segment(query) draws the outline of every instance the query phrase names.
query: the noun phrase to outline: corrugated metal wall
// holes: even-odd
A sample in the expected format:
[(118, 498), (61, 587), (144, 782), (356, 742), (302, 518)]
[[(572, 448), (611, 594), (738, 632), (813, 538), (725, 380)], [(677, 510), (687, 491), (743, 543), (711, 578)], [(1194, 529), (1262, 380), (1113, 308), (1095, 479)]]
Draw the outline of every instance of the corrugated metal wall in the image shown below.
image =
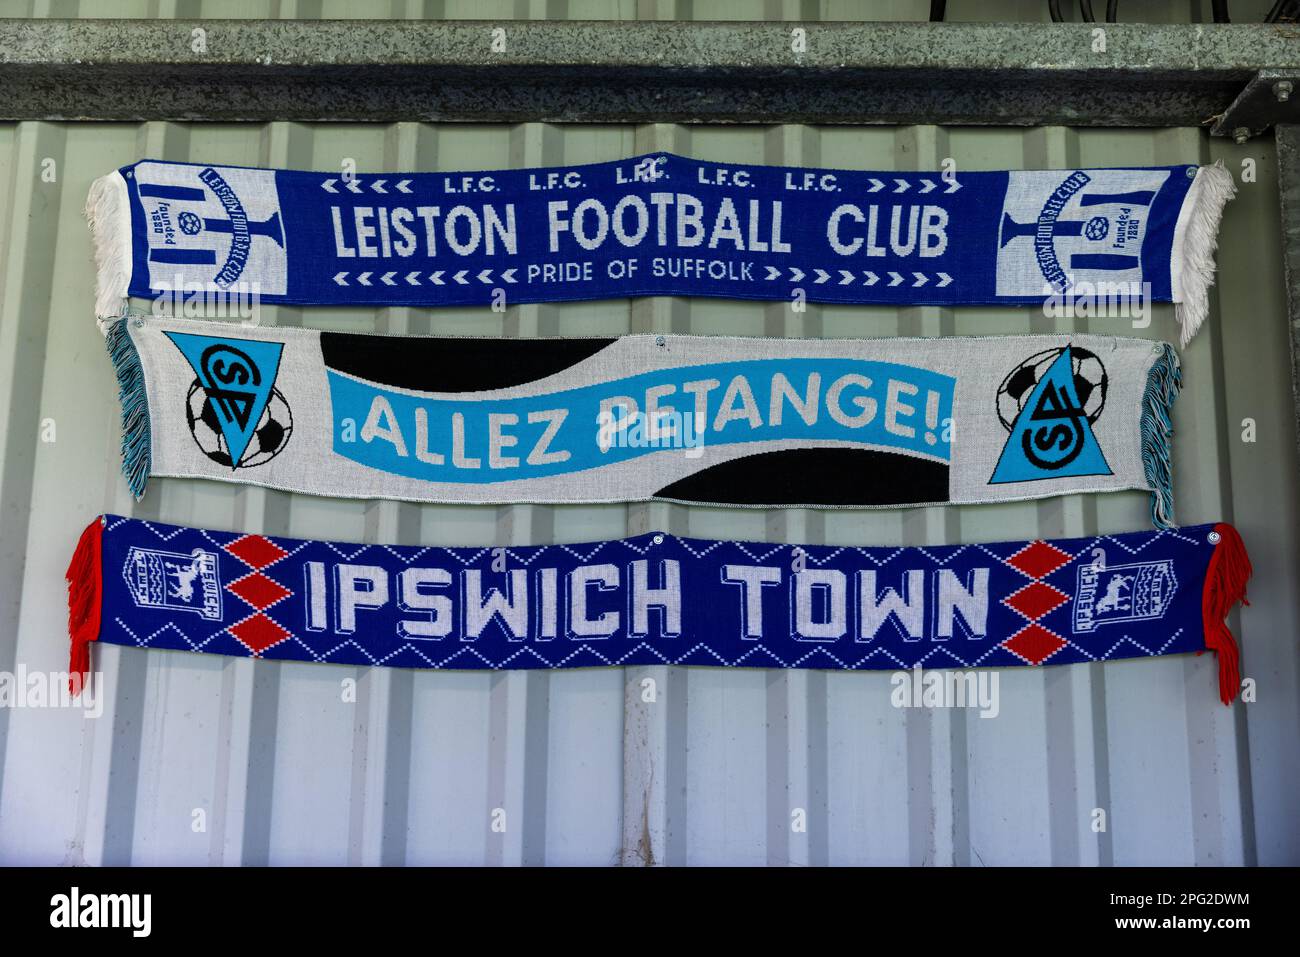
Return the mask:
[[(100, 510), (200, 526), (352, 540), (474, 545), (581, 541), (663, 528), (679, 534), (800, 542), (909, 544), (1114, 532), (1147, 526), (1147, 500), (1135, 493), (983, 507), (826, 514), (811, 510), (756, 512), (672, 506), (462, 508), (339, 501), (196, 481), (160, 480), (134, 505), (118, 472), (116, 385), (92, 317), (92, 268), (82, 205), (92, 177), (141, 157), (332, 170), (350, 156), (361, 170), (449, 170), (596, 162), (661, 148), (714, 161), (882, 169), (933, 169), (950, 156), (966, 169), (1161, 164), (1222, 159), (1237, 173), (1252, 159), (1258, 176), (1229, 208), (1222, 236), (1217, 310), (1183, 357), (1186, 390), (1176, 409), (1175, 477), (1180, 522), (1236, 521), (1257, 563), (1251, 606), (1239, 615), (1246, 674), (1259, 682), (1258, 702), (1226, 709), (1216, 702), (1214, 661), (1197, 657), (1001, 672), (1001, 716), (891, 708), (888, 674), (665, 668), (459, 674), (264, 662), (103, 647), (96, 651), (109, 693), (103, 717), (89, 721), (75, 711), (0, 709), (0, 863), (162, 863), (1185, 864), (1300, 863), (1300, 833), (1291, 804), (1300, 787), (1300, 674), (1295, 450), (1272, 141), (1237, 147), (1194, 130), (1141, 130), (484, 125), (237, 125), (0, 123), (0, 671), (66, 668), (65, 565), (82, 524)], [(474, 310), (266, 308), (264, 323), (366, 331), (501, 335), (607, 335), (633, 331), (800, 336), (968, 335), (1079, 330), (1174, 338), (1170, 308), (1158, 307), (1151, 328), (1133, 330), (1125, 320), (1055, 320), (1013, 309), (842, 308), (667, 298)], [(856, 17), (856, 4), (529, 2), (369, 4), (378, 15)], [(8, 15), (363, 16), (353, 3), (137, 3), (0, 4)], [(1010, 18), (1040, 18), (1040, 3), (981, 4)], [(879, 17), (920, 19), (921, 3), (879, 4)], [(642, 703), (644, 678), (657, 681), (658, 703)], [(1092, 831), (1092, 809), (1107, 810), (1107, 830)], [(358, 681), (356, 703), (342, 700), (345, 678)], [(793, 810), (805, 809), (807, 831), (791, 829)]]

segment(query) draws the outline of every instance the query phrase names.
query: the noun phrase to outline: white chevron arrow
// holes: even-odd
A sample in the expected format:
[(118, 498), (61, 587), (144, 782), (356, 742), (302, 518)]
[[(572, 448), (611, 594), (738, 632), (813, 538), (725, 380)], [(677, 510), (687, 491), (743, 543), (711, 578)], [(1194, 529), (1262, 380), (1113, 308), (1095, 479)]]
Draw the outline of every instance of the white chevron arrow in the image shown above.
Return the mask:
[(846, 285), (851, 284), (854, 280), (854, 274), (848, 270), (840, 269), (839, 271), (843, 277), (839, 283), (839, 285)]
[(371, 284), (370, 280), (371, 272), (364, 272), (357, 275), (357, 282), (364, 286), (369, 287)]
[(929, 279), (925, 274), (918, 272), (912, 272), (915, 279), (914, 283), (912, 284), (913, 288), (918, 288), (925, 285)]
[(866, 191), (869, 193), (874, 193), (884, 189), (886, 184), (882, 181), (873, 177), (868, 179), (872, 186)]
[(414, 286), (420, 286), (419, 277), (419, 271), (411, 271), (405, 278), (407, 283)]
[(874, 272), (868, 271), (864, 271), (865, 281), (865, 285), (869, 287), (874, 286), (879, 281), (879, 277)]
[(330, 193), (337, 193), (337, 190), (334, 185), (338, 180), (331, 178), (324, 181), (320, 184), (324, 190)]
[(765, 278), (769, 281), (771, 281), (779, 278), (782, 272), (777, 268), (770, 265), (766, 267), (767, 273)]
[(952, 180), (944, 193), (950, 194), (955, 192), (962, 188), (962, 184), (956, 180)]
[(887, 274), (892, 278), (888, 284), (891, 288), (896, 286), (903, 282), (903, 276), (896, 272), (891, 271)]
[(791, 282), (800, 282), (806, 275), (802, 270), (797, 267), (791, 267)]
[(936, 184), (930, 179), (923, 179), (922, 182), (923, 185), (919, 192), (922, 194), (926, 194), (936, 188)]
[(937, 288), (943, 288), (953, 281), (952, 277), (946, 273), (941, 272), (937, 275), (941, 278), (937, 285)]
[(830, 277), (829, 273), (822, 269), (818, 268), (814, 270), (817, 275), (814, 281), (817, 284), (825, 283)]
[(412, 192), (409, 187), (411, 180), (409, 179), (403, 179), (398, 182), (395, 187), (399, 193), (408, 194)]
[(467, 275), (467, 270), (461, 270), (456, 272), (453, 276), (454, 281), (459, 284), (468, 284), (468, 280), (464, 277)]
[(895, 178), (894, 182), (899, 185), (892, 192), (896, 194), (906, 192), (911, 184), (904, 180)]
[(486, 268), (477, 273), (478, 280), (486, 284), (491, 282), (491, 270)]
[(511, 268), (502, 272), (500, 275), (502, 281), (512, 284), (516, 282), (515, 276), (516, 268)]
[(333, 278), (333, 281), (340, 286), (347, 286), (348, 284), (346, 281), (347, 272), (343, 271), (339, 271)]
[(362, 192), (362, 186), (356, 179), (344, 180), (345, 188), (354, 193), (358, 193)]
[(383, 187), (387, 180), (379, 179), (371, 182), (370, 187), (373, 191), (382, 194), (386, 194), (387, 190), (383, 188)]
[(432, 283), (436, 285), (444, 285), (445, 283), (441, 278), (445, 272), (440, 270), (430, 274), (429, 278)]
[(381, 281), (385, 284), (391, 286), (396, 284), (393, 278), (397, 273), (390, 271), (381, 276)]

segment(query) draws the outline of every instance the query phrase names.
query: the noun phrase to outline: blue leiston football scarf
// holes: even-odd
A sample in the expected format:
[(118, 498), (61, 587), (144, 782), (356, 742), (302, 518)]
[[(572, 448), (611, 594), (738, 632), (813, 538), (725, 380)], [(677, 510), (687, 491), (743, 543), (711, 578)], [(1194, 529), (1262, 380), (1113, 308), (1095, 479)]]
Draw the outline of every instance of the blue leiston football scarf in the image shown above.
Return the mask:
[(1218, 654), (1221, 699), (1229, 704), (1240, 686), (1237, 646), (1223, 619), (1244, 594), (1251, 566), (1237, 531), (1225, 524), (1060, 540), (894, 548), (807, 546), (680, 538), (657, 532), (620, 540), (567, 545), (461, 548), (346, 544), (194, 529), (107, 515), (87, 526), (68, 571), (73, 676), (89, 672), (89, 642), (283, 660), (440, 669), (560, 668), (660, 664), (861, 670), (1058, 664), (1211, 651)]
[(659, 153), (599, 164), (484, 172), (351, 174), (262, 169), (144, 160), (96, 180), (87, 209), (95, 235), (101, 319), (122, 315), (122, 298), (199, 290), (241, 292), (269, 303), (388, 306), (478, 305), (657, 295), (900, 305), (1037, 304), (1062, 295), (1178, 303), (1184, 343), (1204, 319), (1221, 210), (1236, 188), (1223, 166), (968, 172), (847, 171), (713, 163)]

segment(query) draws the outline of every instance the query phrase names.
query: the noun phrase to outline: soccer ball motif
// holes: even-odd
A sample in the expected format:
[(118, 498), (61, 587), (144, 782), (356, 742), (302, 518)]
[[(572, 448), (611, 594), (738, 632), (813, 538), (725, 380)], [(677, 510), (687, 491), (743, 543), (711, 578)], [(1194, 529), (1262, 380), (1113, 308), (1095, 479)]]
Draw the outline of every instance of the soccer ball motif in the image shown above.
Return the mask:
[(177, 221), (182, 232), (188, 235), (197, 235), (202, 229), (202, 222), (199, 216), (190, 211), (184, 211), (179, 214)]
[[(293, 425), (291, 410), (279, 390), (273, 389), (251, 439), (236, 467), (247, 468), (263, 464), (277, 455), (286, 445), (292, 433)], [(187, 424), (200, 450), (213, 462), (226, 467), (232, 466), (230, 452), (214, 408), (200, 382), (196, 378), (190, 387), (186, 401)]]
[(1104, 216), (1095, 216), (1088, 220), (1084, 227), (1084, 234), (1087, 239), (1097, 241), (1104, 239), (1107, 235), (1109, 231), (1109, 222)]
[[(1014, 369), (1002, 382), (997, 393), (997, 412), (1001, 424), (1009, 432), (1041, 378), (1064, 350), (1057, 348), (1044, 351), (1028, 358)], [(1073, 383), (1077, 398), (1084, 411), (1089, 424), (1095, 423), (1104, 407), (1108, 385), (1108, 376), (1099, 358), (1088, 350), (1075, 346), (1070, 346)]]

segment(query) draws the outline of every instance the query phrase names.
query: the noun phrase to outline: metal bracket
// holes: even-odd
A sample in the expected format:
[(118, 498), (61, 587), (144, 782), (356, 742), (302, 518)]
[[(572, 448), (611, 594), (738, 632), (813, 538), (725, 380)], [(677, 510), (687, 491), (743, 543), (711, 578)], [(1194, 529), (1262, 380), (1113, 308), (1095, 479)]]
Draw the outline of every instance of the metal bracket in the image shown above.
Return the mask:
[(1300, 122), (1300, 71), (1280, 71), (1263, 69), (1258, 71), (1224, 113), (1219, 116), (1211, 130), (1212, 135), (1230, 136), (1240, 144), (1255, 135), (1265, 132), (1278, 124)]

